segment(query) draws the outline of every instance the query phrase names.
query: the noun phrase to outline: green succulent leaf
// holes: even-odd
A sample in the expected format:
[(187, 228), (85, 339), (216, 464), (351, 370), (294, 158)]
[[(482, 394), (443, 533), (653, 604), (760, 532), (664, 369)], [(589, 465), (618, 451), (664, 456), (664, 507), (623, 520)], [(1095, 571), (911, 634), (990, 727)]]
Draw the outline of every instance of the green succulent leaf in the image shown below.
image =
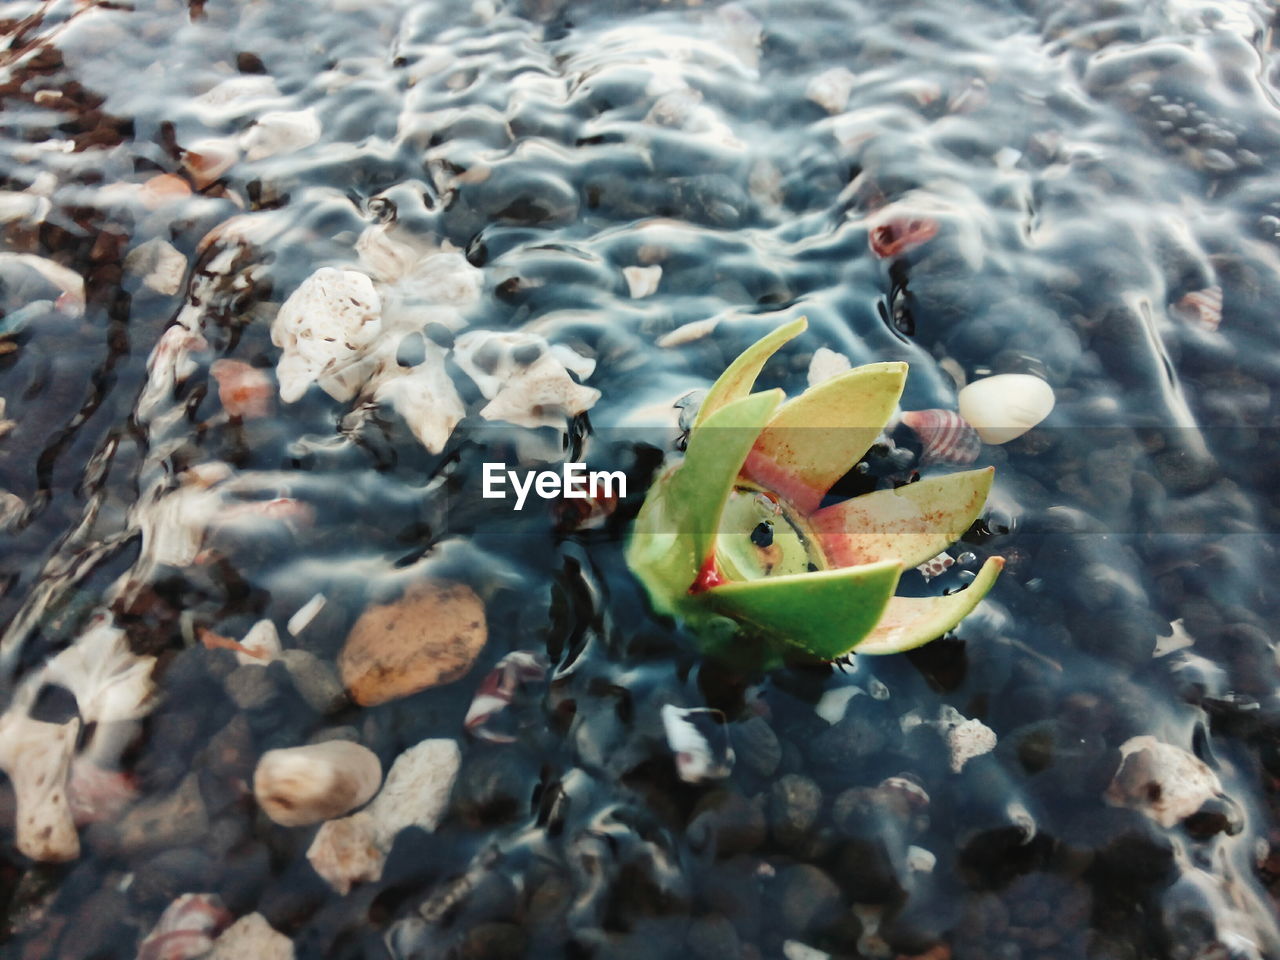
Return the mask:
[(645, 585), (656, 608), (665, 613), (675, 613), (682, 604), (703, 561), (711, 554), (723, 510), (743, 463), (758, 433), (783, 399), (781, 390), (753, 394), (730, 402), (691, 433), (684, 459), (679, 465), (663, 474), (652, 486), (639, 513), (627, 550), (627, 561)]
[(890, 602), (902, 569), (898, 562), (885, 562), (865, 566), (733, 582), (712, 588), (701, 595), (715, 611), (733, 619), (751, 631), (781, 639), (820, 659), (829, 660), (843, 656), (873, 629)]
[(723, 511), (744, 462), (760, 431), (783, 400), (784, 394), (780, 389), (744, 396), (732, 401), (710, 416), (702, 425), (691, 431), (683, 463), (673, 477), (671, 494), (683, 514), (679, 529), (693, 534), (695, 553), (699, 563), (710, 555)]
[(1003, 557), (991, 557), (986, 561), (973, 582), (964, 590), (949, 595), (925, 598), (893, 597), (875, 628), (856, 646), (855, 653), (876, 655), (893, 654), (916, 648), (936, 639), (952, 629), (973, 610), (994, 584), (1004, 564)]
[(907, 378), (907, 364), (900, 362), (884, 362), (857, 367), (814, 386), (784, 404), (764, 429), (747, 461), (746, 476), (779, 494), (804, 514), (816, 509), (826, 492), (866, 453), (896, 408)]
[(766, 362), (781, 346), (807, 329), (807, 318), (801, 317), (774, 330), (743, 351), (718, 378), (707, 393), (694, 421), (694, 429), (698, 428), (715, 413), (730, 403), (749, 394)]
[(829, 563), (838, 567), (858, 565), (889, 559), (898, 559), (910, 568), (931, 559), (960, 537), (981, 513), (993, 481), (994, 468), (988, 468), (928, 478), (895, 489), (875, 491), (816, 511), (809, 518)]

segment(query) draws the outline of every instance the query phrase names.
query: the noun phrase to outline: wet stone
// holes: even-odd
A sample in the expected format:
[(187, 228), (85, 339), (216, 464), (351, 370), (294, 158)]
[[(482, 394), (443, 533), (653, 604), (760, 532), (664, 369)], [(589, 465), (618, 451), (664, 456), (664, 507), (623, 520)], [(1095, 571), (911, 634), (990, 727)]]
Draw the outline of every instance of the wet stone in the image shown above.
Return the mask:
[(839, 887), (831, 877), (819, 868), (808, 864), (799, 864), (780, 871), (776, 879), (777, 901), (782, 920), (790, 931), (800, 934), (821, 928), (835, 920), (842, 906), (842, 895)]
[(99, 823), (90, 828), (91, 837), (128, 857), (149, 850), (192, 845), (202, 840), (208, 828), (208, 817), (196, 773), (187, 775), (173, 793), (144, 801), (136, 805), (117, 823)]
[(761, 794), (749, 800), (739, 793), (727, 789), (714, 791), (703, 797), (695, 808), (686, 829), (690, 843), (700, 850), (714, 849), (718, 856), (725, 857), (753, 851), (763, 843), (766, 837), (767, 825), (764, 811), (765, 797)]
[(228, 695), (241, 710), (260, 710), (272, 705), (277, 695), (276, 687), (269, 676), (267, 667), (254, 664), (247, 664), (237, 668), (226, 677), (224, 684)]
[(761, 777), (771, 777), (777, 770), (782, 758), (782, 746), (777, 736), (764, 718), (755, 716), (733, 727), (731, 735), (734, 744), (735, 754), (741, 763)]
[(686, 944), (693, 955), (701, 960), (734, 960), (741, 955), (741, 944), (736, 930), (732, 923), (722, 915), (713, 914), (692, 920), (686, 935)]
[(453, 791), (452, 804), (455, 811), (467, 822), (475, 827), (498, 824), (508, 822), (528, 812), (537, 772), (519, 757), (508, 750), (493, 750), (479, 752), (469, 757), (462, 767)]
[(800, 847), (816, 823), (822, 807), (823, 799), (821, 789), (811, 779), (798, 775), (787, 775), (776, 781), (770, 789), (769, 804), (769, 826), (775, 841), (784, 848)]
[(140, 904), (162, 908), (182, 893), (212, 888), (218, 869), (212, 858), (200, 850), (192, 847), (162, 851), (136, 868), (133, 882), (128, 891), (131, 898)]
[(310, 708), (323, 716), (342, 710), (348, 701), (335, 669), (310, 651), (299, 649), (290, 649), (283, 652), (282, 659), (297, 692)]

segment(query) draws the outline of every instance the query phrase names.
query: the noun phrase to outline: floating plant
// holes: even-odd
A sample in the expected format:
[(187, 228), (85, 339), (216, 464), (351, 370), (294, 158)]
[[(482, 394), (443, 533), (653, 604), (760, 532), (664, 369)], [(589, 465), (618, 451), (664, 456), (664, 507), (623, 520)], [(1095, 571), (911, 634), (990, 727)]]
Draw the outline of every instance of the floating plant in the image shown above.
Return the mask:
[(1003, 565), (1002, 557), (989, 558), (967, 589), (937, 597), (894, 596), (901, 572), (931, 559), (959, 537), (981, 513), (992, 482), (992, 468), (947, 474), (823, 506), (828, 491), (866, 453), (895, 411), (908, 372), (904, 362), (875, 363), (848, 370), (785, 402), (782, 390), (750, 392), (767, 359), (808, 326), (803, 317), (772, 332), (744, 351), (711, 387), (693, 423), (683, 460), (663, 473), (648, 492), (627, 547), (627, 559), (659, 612), (679, 617), (713, 641), (745, 636), (784, 645), (823, 660), (835, 660), (851, 652), (889, 654), (923, 645), (955, 627), (988, 592)]

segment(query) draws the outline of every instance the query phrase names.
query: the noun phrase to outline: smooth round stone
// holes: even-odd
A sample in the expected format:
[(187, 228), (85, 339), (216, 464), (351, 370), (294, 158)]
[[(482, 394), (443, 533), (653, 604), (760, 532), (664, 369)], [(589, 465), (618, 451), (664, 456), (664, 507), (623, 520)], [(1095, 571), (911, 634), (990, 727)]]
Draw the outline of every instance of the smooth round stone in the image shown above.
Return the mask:
[(1054, 407), (1055, 397), (1052, 387), (1042, 379), (1028, 374), (1001, 374), (973, 382), (962, 389), (958, 398), (960, 415), (975, 428), (984, 443), (995, 445), (1003, 444), (1023, 435), (1046, 418)]
[(269, 751), (260, 760), (254, 775), (254, 791), (260, 806), (273, 821), (285, 826), (303, 826), (340, 816), (366, 803), (378, 789), (382, 781), (381, 764), (372, 752), (358, 744), (339, 740)]

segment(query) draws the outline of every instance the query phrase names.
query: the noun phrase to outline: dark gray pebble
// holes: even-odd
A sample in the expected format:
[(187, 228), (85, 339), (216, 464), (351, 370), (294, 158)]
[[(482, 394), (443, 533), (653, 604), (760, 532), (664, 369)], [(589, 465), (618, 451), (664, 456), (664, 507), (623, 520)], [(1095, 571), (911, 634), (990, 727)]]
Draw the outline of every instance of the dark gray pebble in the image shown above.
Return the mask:
[(769, 826), (775, 842), (787, 849), (800, 847), (817, 822), (823, 803), (822, 791), (815, 782), (806, 777), (792, 774), (782, 777), (774, 783), (770, 790), (768, 810)]
[(735, 753), (745, 767), (762, 777), (770, 777), (776, 772), (782, 758), (782, 745), (764, 717), (754, 716), (746, 721), (735, 726), (732, 730), (732, 736), (735, 746)]

